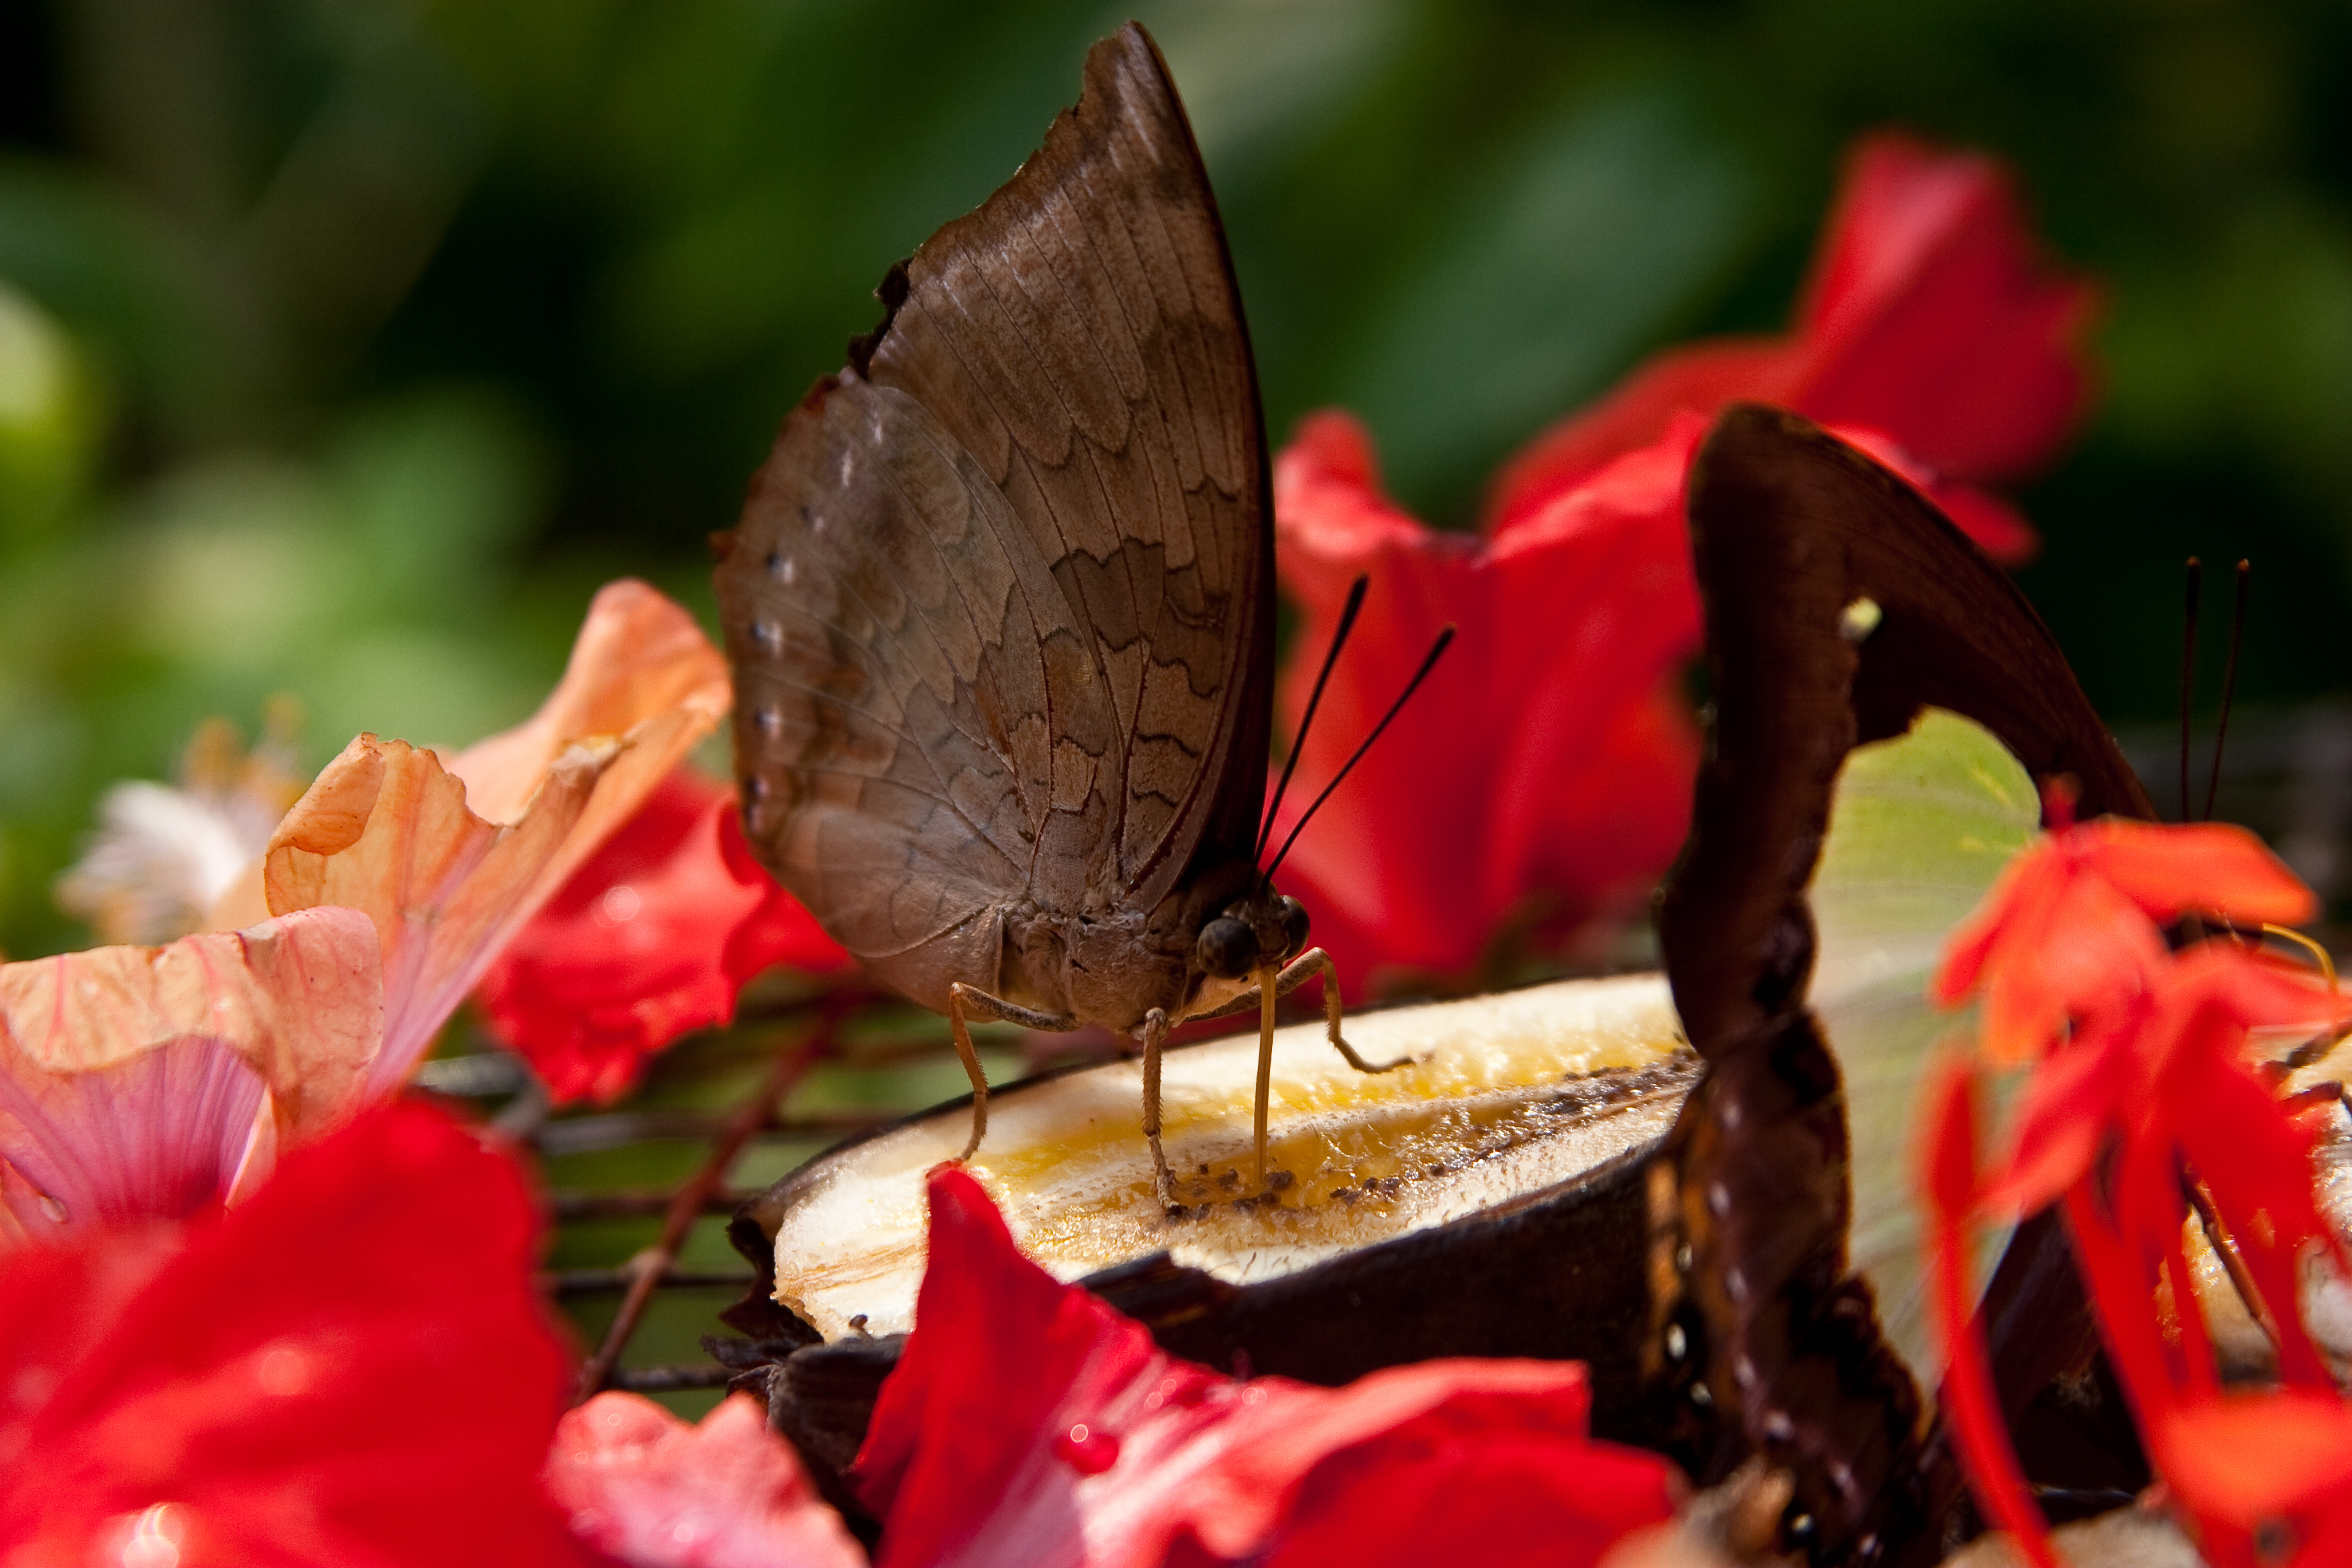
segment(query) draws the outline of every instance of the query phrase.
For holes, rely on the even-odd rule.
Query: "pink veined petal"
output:
[[[56,1205],[55,1226],[105,1224],[138,1217],[184,1216],[227,1197],[244,1163],[268,1093],[263,1080],[225,1041],[191,1037],[96,1070],[63,1075],[0,1074],[0,1157]]]
[[[866,1557],[831,1508],[819,1499],[791,1447],[768,1428],[763,1405],[746,1395],[730,1396],[692,1426],[640,1395],[610,1391],[567,1413],[559,1423],[545,1472],[549,1490],[575,1535],[635,1568],[864,1568]]]
[[[104,948],[0,967],[0,1155],[16,1173],[5,1190],[11,1213],[32,1234],[135,1217],[180,1217],[257,1184],[283,1144],[315,1138],[352,1114],[381,1038],[383,1016],[374,927],[362,913],[338,908],[305,911],[240,932],[199,934],[160,948]]]

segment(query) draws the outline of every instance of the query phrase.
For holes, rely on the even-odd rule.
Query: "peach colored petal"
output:
[[[574,644],[564,675],[530,720],[467,748],[448,766],[466,784],[467,805],[490,823],[509,824],[519,817],[542,776],[566,745],[593,736],[630,737],[639,744],[669,744],[651,731],[635,736],[638,726],[655,723],[666,738],[673,731],[693,730],[692,737],[675,748],[679,753],[717,725],[731,706],[731,687],[725,661],[687,610],[642,582],[625,579],[604,586],[594,598]]]
[[[358,1087],[381,1037],[383,1006],[373,930],[351,909],[322,909],[289,915],[239,932],[198,934],[162,947],[109,947],[0,966],[0,1023],[10,1057],[38,1071],[58,1074],[97,1071],[181,1038],[204,1036],[227,1041],[269,1087],[281,1127],[294,1139],[310,1139],[337,1123],[355,1107]]]
[[[732,693],[724,661],[686,610],[640,582],[609,584],[593,602],[562,679],[533,719],[447,760],[413,745],[361,735],[323,772],[281,823],[264,862],[263,889],[272,912],[333,903],[365,910],[377,923],[385,975],[385,1046],[370,1077],[371,1092],[387,1092],[400,1083],[502,947],[727,713]]]
[[[62,1225],[182,1215],[248,1191],[267,1174],[280,1147],[323,1134],[353,1111],[382,1037],[383,1011],[375,928],[360,911],[320,908],[232,933],[202,933],[163,947],[110,947],[0,967],[0,1248]]]
[[[269,907],[281,911],[335,904],[372,918],[381,953],[384,989],[383,1047],[368,1075],[370,1094],[388,1093],[402,1081],[501,947],[562,881],[571,844],[623,748],[617,742],[575,746],[558,757],[518,823],[497,826],[467,809],[465,786],[430,751],[362,734],[327,768],[281,824],[264,865]]]
[[[240,930],[270,918],[264,879],[264,859],[257,857],[216,900],[207,913],[202,930],[214,932]]]

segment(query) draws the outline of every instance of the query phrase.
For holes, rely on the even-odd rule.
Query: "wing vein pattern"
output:
[[[886,323],[787,417],[718,575],[730,658],[739,677],[736,735],[748,832],[763,859],[838,940],[918,1000],[943,1005],[945,976],[991,984],[1010,920],[1153,909],[1205,857],[1248,858],[1264,790],[1272,661],[1271,539],[1263,428],[1246,334],[1207,179],[1156,49],[1131,27],[1090,54],[1079,106],[1057,120],[1039,152],[979,210],[943,227],[885,282]]]

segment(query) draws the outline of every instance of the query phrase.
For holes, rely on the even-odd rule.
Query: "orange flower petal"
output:
[[[628,738],[634,749],[667,752],[667,759],[647,779],[646,791],[693,742],[714,729],[731,707],[731,686],[724,659],[686,609],[640,581],[622,580],[602,588],[590,606],[561,680],[530,721],[469,746],[449,763],[449,771],[465,782],[467,805],[493,824],[517,821],[542,776],[569,745],[592,737]]]
[[[265,860],[264,884],[273,912],[331,904],[365,910],[376,922],[384,972],[385,1044],[369,1076],[372,1093],[396,1088],[502,947],[614,829],[625,822],[688,749],[724,717],[730,690],[723,661],[684,610],[641,584],[622,582],[597,595],[562,681],[531,721],[472,747],[446,767],[433,752],[362,734],[323,772],[281,823]]]
[[[2168,1412],[2154,1434],[2160,1469],[2190,1509],[2246,1529],[2325,1500],[2342,1507],[2344,1488],[2352,1484],[2352,1405],[2336,1395],[2306,1389],[2290,1389],[2258,1394],[2234,1394],[2185,1403]]]
[[[2078,830],[2085,841],[2082,853],[2084,868],[2113,884],[2156,920],[2166,924],[2189,911],[2214,911],[2247,926],[2264,921],[2291,925],[2310,920],[2317,912],[2315,896],[2252,832],[2229,824],[2161,825],[2104,817]]]

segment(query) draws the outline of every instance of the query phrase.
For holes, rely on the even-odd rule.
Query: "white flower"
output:
[[[80,858],[58,881],[54,893],[61,909],[87,921],[105,944],[164,943],[202,928],[207,912],[266,851],[273,830],[301,785],[289,767],[290,711],[279,707],[271,716],[270,737],[247,755],[229,724],[216,719],[201,725],[184,756],[178,786],[140,780],[112,785],[99,804],[100,826]]]

